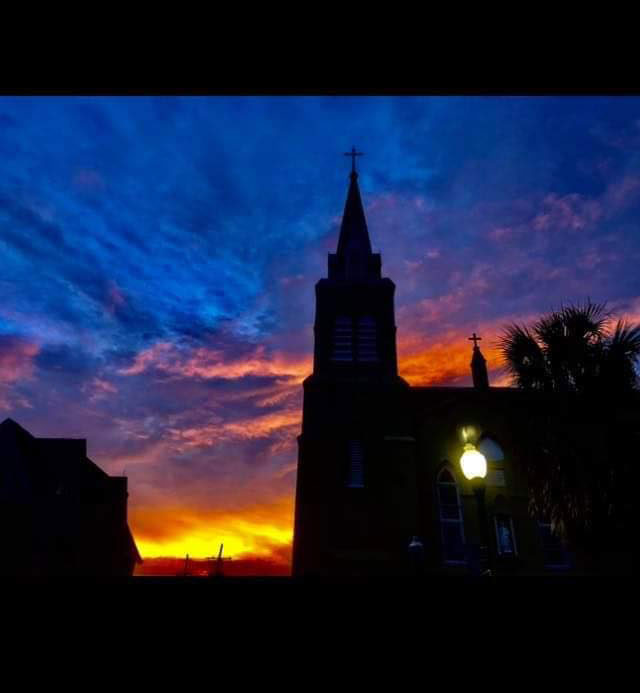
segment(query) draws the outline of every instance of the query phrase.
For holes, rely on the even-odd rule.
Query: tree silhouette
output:
[[[529,473],[531,510],[534,515],[551,520],[553,529],[573,548],[586,550],[597,566],[598,557],[607,551],[629,551],[632,501],[631,465],[638,443],[637,417],[639,381],[637,368],[640,357],[640,325],[632,325],[622,319],[615,322],[605,305],[588,302],[583,305],[567,306],[543,316],[530,327],[514,324],[506,326],[499,343],[506,366],[517,387],[548,394],[543,418],[523,421],[519,432]]]
[[[500,339],[500,347],[508,370],[519,387],[544,391],[613,394],[632,391],[638,388],[637,362],[640,357],[640,325],[632,325],[620,319],[612,330],[611,325],[612,319],[604,304],[597,304],[589,302],[582,306],[567,306],[542,317],[530,328],[514,324],[506,327]]]

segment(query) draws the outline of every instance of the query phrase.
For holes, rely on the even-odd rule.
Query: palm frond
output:
[[[613,333],[610,338],[609,343],[609,348],[624,354],[635,361],[640,358],[640,324],[630,324],[627,320],[621,319],[617,323]]]
[[[603,356],[602,371],[602,376],[607,389],[627,391],[636,389],[638,385],[638,374],[637,369],[640,358],[640,324],[633,325],[624,320],[619,320],[613,332],[607,341]]]
[[[519,387],[541,389],[546,388],[545,365],[545,356],[534,336],[530,333],[527,327],[513,323],[504,329],[498,340],[498,344],[507,370],[512,376]]]
[[[560,313],[562,321],[565,326],[567,336],[579,339],[600,340],[605,336],[607,326],[610,321],[610,314],[607,310],[606,303],[593,303],[589,300],[583,305],[572,306],[572,305],[562,307]]]

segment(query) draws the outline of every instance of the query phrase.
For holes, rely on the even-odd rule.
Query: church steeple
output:
[[[479,389],[489,389],[489,384],[488,373],[486,364],[486,360],[482,354],[477,344],[482,338],[477,336],[475,331],[472,336],[467,339],[474,342],[473,353],[471,363],[472,376],[474,388]]]
[[[395,286],[391,280],[381,276],[381,254],[372,252],[354,160],[361,154],[354,149],[346,155],[352,157],[352,168],[336,253],[330,253],[328,257],[328,277],[319,281],[316,286],[316,307],[314,361],[314,377],[337,381],[380,382],[398,382],[395,334],[394,301]]]
[[[379,254],[373,254],[361,196],[358,183],[358,175],[355,165],[355,157],[363,154],[353,147],[351,152],[344,154],[352,157],[352,169],[350,175],[350,182],[344,209],[336,254],[329,254],[329,278],[338,280],[355,281],[359,282],[377,280],[381,278],[380,269],[381,263]]]
[[[354,254],[369,256],[372,252],[370,240],[358,183],[358,175],[355,170],[350,173],[350,183],[344,210],[337,250],[339,256]]]

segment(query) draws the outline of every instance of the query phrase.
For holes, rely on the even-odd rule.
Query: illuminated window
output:
[[[494,522],[496,534],[496,541],[498,556],[513,557],[517,555],[517,550],[512,519],[509,515],[499,514],[494,517]]]
[[[451,471],[445,467],[438,476],[437,485],[437,494],[443,556],[444,563],[453,565],[466,563],[466,552],[463,527],[463,518],[458,487]]]
[[[335,362],[353,362],[353,323],[351,317],[341,316],[336,318],[334,327],[332,345],[332,354],[331,359]]]
[[[358,319],[357,326],[357,359],[361,362],[377,362],[378,358],[377,343],[377,328],[375,319],[369,316],[365,316]]]
[[[364,487],[364,456],[362,443],[358,440],[352,440],[348,442],[349,465],[347,479],[347,487],[352,488],[360,488]]]

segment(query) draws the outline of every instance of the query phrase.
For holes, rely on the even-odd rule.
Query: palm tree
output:
[[[621,393],[638,389],[637,363],[640,358],[640,324],[632,325],[620,319],[612,330],[612,319],[604,304],[588,303],[584,305],[564,307],[540,318],[531,328],[514,324],[506,327],[499,341],[506,367],[518,387],[543,391],[588,393],[603,392]]]
[[[543,316],[531,326],[512,324],[505,328],[499,343],[506,367],[518,388],[553,394],[548,400],[546,419],[537,426],[525,421],[520,432],[529,473],[531,510],[534,515],[550,519],[556,532],[576,548],[584,548],[593,554],[619,540],[621,545],[630,540],[632,497],[631,463],[635,456],[638,432],[624,430],[620,413],[638,406],[639,389],[638,364],[640,358],[640,325],[632,325],[623,320],[614,321],[606,306],[588,301],[585,305],[567,306]]]

